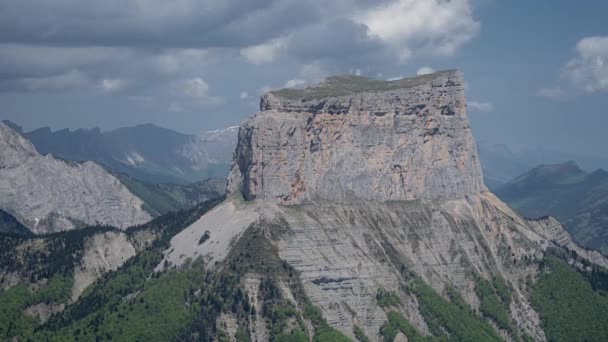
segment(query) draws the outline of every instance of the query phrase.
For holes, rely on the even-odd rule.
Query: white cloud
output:
[[[470,101],[468,101],[467,104],[470,109],[474,111],[481,112],[489,112],[493,111],[494,108],[492,104],[488,102]]]
[[[242,91],[240,94],[240,99],[245,100],[251,98],[252,96],[251,97],[247,91]]]
[[[240,54],[249,62],[258,65],[272,62],[279,58],[287,49],[289,38],[277,38],[264,43],[244,48],[240,50]]]
[[[202,105],[217,105],[223,102],[221,98],[213,96],[209,94],[209,85],[202,77],[193,77],[176,81],[173,84],[173,94],[176,96],[185,98],[191,101],[195,104]]]
[[[125,80],[121,79],[103,79],[99,82],[99,86],[103,91],[108,92],[114,92],[120,90],[125,87],[127,83]]]
[[[258,89],[258,94],[261,95],[262,95],[273,90],[273,88],[267,85],[265,85]]]
[[[430,74],[435,72],[436,71],[432,68],[428,66],[424,66],[420,68],[417,71],[416,75],[420,76],[421,75]]]
[[[183,88],[184,94],[190,97],[197,98],[204,98],[208,97],[208,93],[209,87],[207,83],[203,79],[199,77],[189,79],[185,80],[183,84]]]
[[[567,62],[561,70],[559,81],[557,84],[539,89],[536,95],[554,100],[563,101],[567,100],[583,93],[589,94],[599,92],[608,92],[608,36],[596,36],[594,37],[587,37],[578,41],[575,48],[576,56]]]
[[[476,36],[480,28],[479,22],[474,19],[470,0],[454,0],[450,1],[434,0],[396,0],[390,3],[381,5],[371,10],[360,12],[354,16],[354,20],[367,26],[370,33],[391,44],[398,52],[402,60],[406,60],[415,52],[422,50],[432,54],[441,55],[452,55],[456,49]]]
[[[608,91],[608,36],[602,37],[598,36],[596,37],[587,37],[582,39],[577,43],[576,48],[577,56],[568,62],[564,68],[561,76],[568,81],[578,89],[588,93],[600,91]]]
[[[301,79],[291,79],[286,82],[284,86],[286,88],[300,88],[305,86],[309,84],[309,82],[305,80]]]
[[[34,91],[40,90],[45,91],[49,90],[54,91],[79,88],[90,85],[89,79],[80,70],[73,70],[66,73],[43,77],[31,77],[20,79],[18,82],[21,86],[27,90]]]

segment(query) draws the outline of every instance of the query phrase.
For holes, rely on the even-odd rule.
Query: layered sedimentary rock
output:
[[[419,77],[389,82],[377,81],[355,76],[334,77],[319,86],[302,90],[284,90],[263,95],[260,111],[241,126],[235,160],[228,182],[228,192],[241,191],[246,199],[270,199],[285,204],[294,204],[309,200],[322,199],[336,201],[359,199],[379,201],[423,199],[452,199],[477,194],[484,190],[478,158],[466,114],[466,104],[461,74],[456,71],[447,71]]]
[[[504,279],[513,296],[507,311],[517,331],[500,330],[503,337],[516,340],[526,335],[538,340],[546,339],[538,315],[528,302],[528,291],[538,272],[538,262],[549,247],[563,248],[562,226],[549,229],[520,217],[485,188],[468,122],[461,75],[454,70],[386,83],[352,76],[331,78],[321,85],[301,90],[284,90],[263,95],[260,111],[241,125],[232,171],[226,185],[231,197],[173,238],[157,270],[170,266],[180,266],[200,256],[210,268],[221,269],[238,243],[252,234],[267,236],[280,260],[297,271],[299,281],[310,302],[319,308],[329,325],[352,337],[354,328],[359,326],[372,341],[382,340],[379,329],[387,321],[387,310],[378,304],[378,291],[391,291],[399,295],[399,304],[389,308],[400,312],[421,334],[430,335],[431,331],[419,308],[419,297],[404,288],[414,274],[447,299],[447,289],[455,289],[475,311],[479,312],[480,301],[475,290],[480,279]],[[256,287],[266,275],[252,272],[243,276],[242,285],[257,308],[261,305]],[[252,318],[252,340],[266,340],[268,329]],[[299,306],[287,283],[281,285],[282,296]],[[255,257],[257,250],[246,250],[246,255]]]
[[[55,159],[52,155],[40,156],[29,141],[3,123],[0,123],[0,208],[13,216],[21,223],[35,233],[45,233],[54,231],[67,230],[87,225],[107,225],[123,228],[144,223],[150,220],[151,216],[142,209],[143,201],[128,191],[121,182],[98,165],[92,162],[76,163]]]

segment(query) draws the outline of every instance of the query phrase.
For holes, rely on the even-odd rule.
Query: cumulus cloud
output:
[[[469,101],[467,102],[468,108],[469,108],[473,111],[479,112],[483,112],[487,113],[488,112],[492,112],[494,108],[492,104],[492,103],[487,102],[473,101]]]
[[[571,59],[562,67],[557,84],[539,89],[536,95],[554,100],[567,100],[581,94],[588,94],[608,91],[608,36],[595,36],[584,38],[578,41],[575,48],[576,55]]]
[[[63,0],[32,0],[0,1],[0,92],[19,91],[40,92],[72,89],[95,96],[110,92],[114,95],[100,97],[99,102],[127,100],[133,104],[152,106],[145,99],[153,99],[154,104],[177,104],[184,112],[200,110],[200,106],[223,105],[216,112],[240,114],[243,104],[251,103],[262,85],[302,87],[317,83],[330,74],[359,73],[365,75],[395,75],[408,56],[443,56],[451,54],[476,35],[480,25],[472,14],[471,0],[341,0],[337,1],[305,0],[177,0],[169,2],[157,0],[113,0],[99,1]],[[240,101],[224,102],[223,98],[234,97],[233,84],[249,90],[248,97]],[[91,110],[91,117],[100,111]]]
[[[193,77],[179,80],[173,82],[173,91],[176,96],[190,100],[192,103],[200,105],[217,105],[222,103],[222,99],[209,94],[209,85],[202,77]]]
[[[420,76],[421,75],[430,74],[435,72],[436,71],[432,68],[428,66],[424,66],[420,68],[417,71],[416,75]]]
[[[320,82],[328,76],[329,72],[321,62],[317,61],[301,66],[297,74],[294,78],[287,81],[284,86],[286,88],[302,88],[308,85],[316,84]]]
[[[278,58],[286,51],[289,38],[280,38],[278,39],[274,39],[264,43],[252,46],[247,47],[240,50],[241,55],[247,60],[254,64],[262,64],[269,63],[274,61]]]
[[[402,60],[407,60],[417,49],[429,53],[444,55],[451,55],[461,46],[473,38],[478,32],[480,28],[479,22],[474,19],[470,0],[454,0],[450,1],[434,0],[396,0],[389,3],[385,3],[374,9],[360,12],[353,17],[356,21],[367,26],[371,34],[381,38],[392,46],[398,53]]]
[[[576,45],[577,56],[566,64],[563,71],[563,77],[570,82],[577,88],[587,93],[591,93],[601,91],[608,91],[608,36],[602,36],[582,38]]]
[[[114,92],[119,90],[125,87],[127,83],[127,81],[122,79],[112,78],[104,78],[99,82],[99,86],[103,91],[108,92]]]

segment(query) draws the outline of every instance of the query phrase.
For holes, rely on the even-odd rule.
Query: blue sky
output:
[[[414,75],[422,69],[460,68],[465,74],[470,117],[476,139],[508,144],[513,147],[538,146],[607,157],[608,135],[608,28],[605,17],[608,12],[608,1],[587,1],[399,0],[337,0],[329,4],[325,1],[265,0],[237,1],[177,0],[170,5],[164,1],[0,0],[0,118],[12,120],[30,130],[44,125],[59,128],[99,127],[106,129],[149,122],[185,132],[198,132],[237,124],[257,109],[259,94],[268,89],[312,84],[331,74],[356,73],[371,77],[386,78]]]

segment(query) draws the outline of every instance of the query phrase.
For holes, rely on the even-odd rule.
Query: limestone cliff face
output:
[[[377,81],[355,76],[333,77],[320,85],[302,90],[284,90],[265,94],[261,101],[261,110],[241,126],[234,162],[227,186],[229,193],[241,191],[246,199],[268,199],[284,204],[295,204],[310,200],[346,201],[356,199],[379,201],[425,199],[453,199],[480,193],[484,188],[480,167],[466,114],[463,80],[458,71],[446,71],[429,75],[389,82]]]
[[[150,220],[151,216],[142,209],[143,201],[133,194],[117,179],[93,162],[73,163],[56,159],[50,155],[44,156],[39,155],[31,143],[22,136],[4,124],[0,122],[0,208],[9,213],[35,233],[45,233],[55,231],[72,229],[85,225],[109,225],[122,228],[144,223]]]
[[[410,274],[415,274],[445,298],[449,289],[455,289],[475,311],[479,310],[481,300],[475,290],[480,279],[503,279],[512,292],[512,301],[507,310],[518,332],[499,331],[506,340],[516,340],[525,334],[538,341],[546,340],[539,318],[529,301],[529,285],[537,278],[538,264],[549,247],[572,249],[561,227],[550,222],[528,222],[485,189],[468,122],[461,75],[454,70],[391,82],[375,81],[357,77],[331,78],[321,85],[303,90],[283,90],[263,95],[260,111],[242,124],[231,174],[227,182],[228,192],[235,194],[174,237],[157,269],[183,265],[199,256],[216,271],[225,266],[236,247],[251,232],[268,237],[279,259],[297,271],[298,279],[311,303],[319,308],[330,326],[353,338],[354,327],[360,327],[372,341],[384,340],[378,331],[387,319],[387,310],[379,305],[376,294],[382,289],[399,294],[400,304],[389,310],[397,310],[424,335],[432,334],[419,306],[419,296],[403,289]],[[251,302],[260,307],[258,289],[264,275],[253,272],[242,278]],[[256,318],[251,318],[251,340],[266,341],[269,328]],[[607,262],[602,256],[579,254],[593,262],[603,265]],[[281,289],[283,298],[294,298],[286,283]],[[249,257],[259,251],[247,250],[245,254]]]

